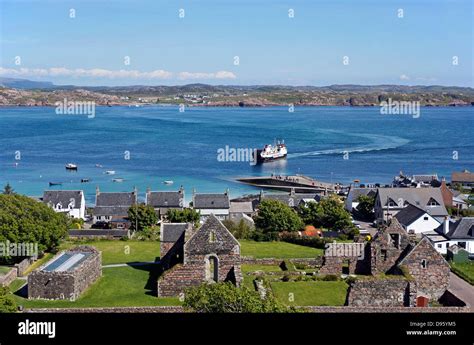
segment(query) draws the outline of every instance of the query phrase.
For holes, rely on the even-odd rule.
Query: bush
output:
[[[140,231],[137,232],[132,236],[136,239],[142,241],[155,241],[159,240],[160,236],[159,227],[155,226],[149,226],[151,227],[147,227]]]
[[[0,313],[12,313],[17,311],[17,307],[16,302],[13,296],[12,296],[8,287],[0,287]]]
[[[258,214],[254,218],[256,227],[262,234],[277,233],[284,231],[296,231],[300,230],[304,227],[304,223],[295,211],[285,204],[277,200],[265,199],[259,204]]]
[[[286,282],[290,281],[290,275],[288,274],[284,274],[281,280],[284,282]]]
[[[332,274],[327,274],[329,275],[325,275],[322,279],[324,281],[338,281],[339,279],[340,278],[336,275]]]
[[[294,311],[296,309],[288,308],[283,304],[275,299],[272,293],[268,289],[265,298],[261,298],[259,293],[251,290],[245,287],[238,288],[229,282],[222,283],[204,284],[197,287],[191,288],[185,291],[184,307],[196,312],[213,313],[277,313]]]
[[[226,228],[231,232],[236,239],[248,239],[252,238],[253,232],[253,230],[249,225],[248,226],[242,218],[238,223],[233,222],[235,221],[229,220],[224,220],[223,223]]]
[[[282,232],[279,237],[280,240],[290,243],[311,247],[315,248],[324,249],[327,243],[332,243],[335,239],[328,238],[324,238],[304,236],[300,236],[296,233]]]

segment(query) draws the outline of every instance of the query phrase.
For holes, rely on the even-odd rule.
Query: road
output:
[[[472,313],[474,310],[474,287],[450,271],[450,286],[449,290],[454,293],[454,294],[465,302],[470,305]]]

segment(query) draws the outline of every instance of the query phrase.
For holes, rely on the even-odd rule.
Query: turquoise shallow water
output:
[[[95,118],[90,119],[83,115],[57,115],[53,108],[44,107],[26,108],[0,108],[0,186],[10,182],[17,192],[35,196],[50,188],[48,182],[63,182],[62,189],[84,189],[88,203],[94,202],[95,187],[99,185],[102,191],[123,191],[137,186],[143,197],[148,185],[154,190],[176,190],[181,184],[185,187],[188,201],[194,187],[198,192],[219,192],[229,188],[233,196],[257,191],[253,188],[232,181],[236,176],[302,173],[322,180],[347,183],[358,178],[363,183],[387,183],[401,170],[408,173],[434,173],[449,177],[452,170],[468,169],[474,171],[473,108],[422,108],[420,118],[414,118],[409,115],[381,115],[378,108],[320,107],[296,108],[293,114],[284,107],[256,108],[192,108],[180,113],[176,107],[97,107]],[[260,148],[266,143],[272,143],[275,138],[284,138],[289,150],[288,160],[253,167],[247,162],[221,162],[217,160],[217,151],[227,145],[231,148]],[[67,172],[63,165],[71,161],[80,165],[77,172]],[[116,170],[115,176],[105,175],[104,170]],[[163,180],[174,180],[174,186],[163,185]],[[125,178],[122,183],[111,182],[114,177]],[[89,178],[91,183],[80,183],[81,178]],[[349,152],[349,159],[343,159],[343,151]],[[21,160],[14,160],[17,151],[21,154]],[[453,151],[458,151],[458,159],[453,159]],[[127,150],[131,159],[125,159]]]

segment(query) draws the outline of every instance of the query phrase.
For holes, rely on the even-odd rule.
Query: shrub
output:
[[[329,275],[325,275],[322,279],[324,281],[338,281],[339,279],[340,278],[336,275],[332,274],[327,274]]]
[[[17,307],[15,299],[12,296],[8,287],[0,287],[0,313],[12,313],[17,311]]]

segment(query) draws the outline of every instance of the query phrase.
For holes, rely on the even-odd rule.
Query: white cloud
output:
[[[211,73],[195,72],[180,72],[175,74],[171,72],[163,70],[157,70],[146,72],[135,70],[110,70],[97,68],[91,69],[70,69],[62,67],[42,68],[19,68],[17,69],[0,67],[0,76],[19,77],[54,77],[95,78],[101,78],[114,79],[118,78],[127,79],[168,79],[176,77],[181,80],[194,79],[234,79],[237,77],[234,73],[226,71],[220,71]]]
[[[400,75],[400,80],[410,80],[410,77],[405,74],[401,74],[403,75]]]
[[[237,76],[233,73],[228,71],[219,71],[215,73],[211,73],[189,72],[182,72],[178,73],[178,79],[184,80],[189,79],[235,79],[236,77]]]

